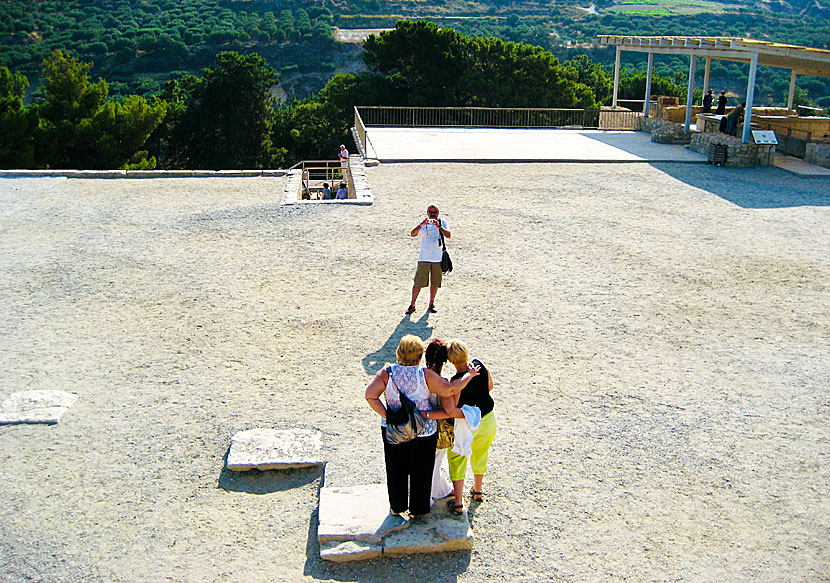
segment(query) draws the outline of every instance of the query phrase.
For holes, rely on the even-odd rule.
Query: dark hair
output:
[[[430,341],[426,348],[425,355],[426,366],[440,375],[442,369],[448,358],[447,345],[439,337]]]

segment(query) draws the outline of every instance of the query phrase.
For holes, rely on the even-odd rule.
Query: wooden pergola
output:
[[[690,65],[686,108],[685,127],[688,132],[691,123],[696,57],[705,57],[704,94],[708,91],[711,58],[748,63],[750,67],[747,87],[745,120],[742,138],[743,143],[749,142],[751,114],[753,104],[756,75],[758,64],[792,70],[787,107],[792,110],[797,75],[808,76],[830,77],[830,50],[826,50],[750,39],[722,37],[654,36],[631,36],[599,35],[600,43],[616,46],[613,97],[613,106],[617,105],[621,51],[648,52],[648,59],[644,114],[648,115],[654,54],[689,55]]]

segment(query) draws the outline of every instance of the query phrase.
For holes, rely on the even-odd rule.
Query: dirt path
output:
[[[59,425],[0,427],[0,581],[212,582],[335,581],[830,581],[829,439],[830,317],[830,188],[826,181],[797,179],[775,168],[731,171],[704,166],[623,164],[561,165],[400,164],[368,169],[376,203],[371,207],[278,205],[279,179],[1,180],[0,192],[0,398],[24,389],[62,389],[81,396]],[[394,356],[394,347],[403,333],[462,338],[493,372],[499,428],[485,485],[489,499],[470,511],[477,541],[473,553],[334,566],[319,562],[315,538],[318,471],[232,476],[222,468],[233,433],[255,427],[312,427],[325,432],[328,486],[380,482],[384,473],[377,419],[361,396],[371,375]],[[430,202],[438,203],[455,236],[448,242],[456,267],[438,298],[439,313],[425,317],[425,297],[411,320],[404,317],[418,243],[406,236]]]

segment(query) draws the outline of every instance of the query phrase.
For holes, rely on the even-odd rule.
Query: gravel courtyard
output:
[[[0,582],[93,582],[457,581],[464,582],[830,581],[830,180],[797,178],[775,168],[734,170],[687,164],[386,164],[367,170],[374,206],[281,205],[281,178],[148,179],[0,179],[0,401],[17,390],[60,389],[80,396],[57,426],[0,426]],[[498,426],[482,505],[467,505],[476,539],[473,552],[336,565],[320,562],[316,540],[318,487],[381,482],[384,474],[378,419],[362,397],[367,383],[406,333],[462,339],[493,372]],[[325,435],[326,470],[232,474],[222,468],[232,434],[255,427],[320,429]],[[454,233],[448,243],[456,268],[437,297],[438,314],[427,315],[424,294],[413,317],[405,316],[418,242],[407,235],[434,201]]]

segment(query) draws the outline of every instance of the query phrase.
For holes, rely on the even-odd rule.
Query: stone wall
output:
[[[691,132],[686,131],[683,124],[672,123],[660,118],[646,118],[642,117],[638,119],[638,130],[650,133],[652,142],[659,143],[688,144],[691,137]]]
[[[658,106],[656,112],[657,116],[673,122],[685,123],[686,108],[685,105],[670,105],[666,106]],[[752,108],[753,118],[757,116],[785,116],[793,112],[785,108],[765,107],[756,107]],[[692,120],[699,114],[703,113],[702,106],[692,106]],[[724,110],[726,114],[732,111],[735,107],[728,107]],[[715,109],[713,106],[713,113]]]
[[[802,138],[806,137],[805,133],[810,131],[811,139],[820,141],[830,139],[830,118],[826,117],[810,117],[759,115],[757,116],[753,115],[752,123],[764,130],[773,129],[780,133],[781,132],[786,133],[786,128],[791,128],[799,131],[794,131],[792,136]]]
[[[689,149],[708,156],[709,144],[726,145],[726,158],[724,166],[729,167],[750,167],[771,165],[775,150],[775,145],[759,145],[752,143],[742,144],[739,138],[720,133],[694,133],[691,138]]]
[[[827,168],[830,168],[830,142],[818,142],[816,143],[809,143],[806,145],[805,162]]]

